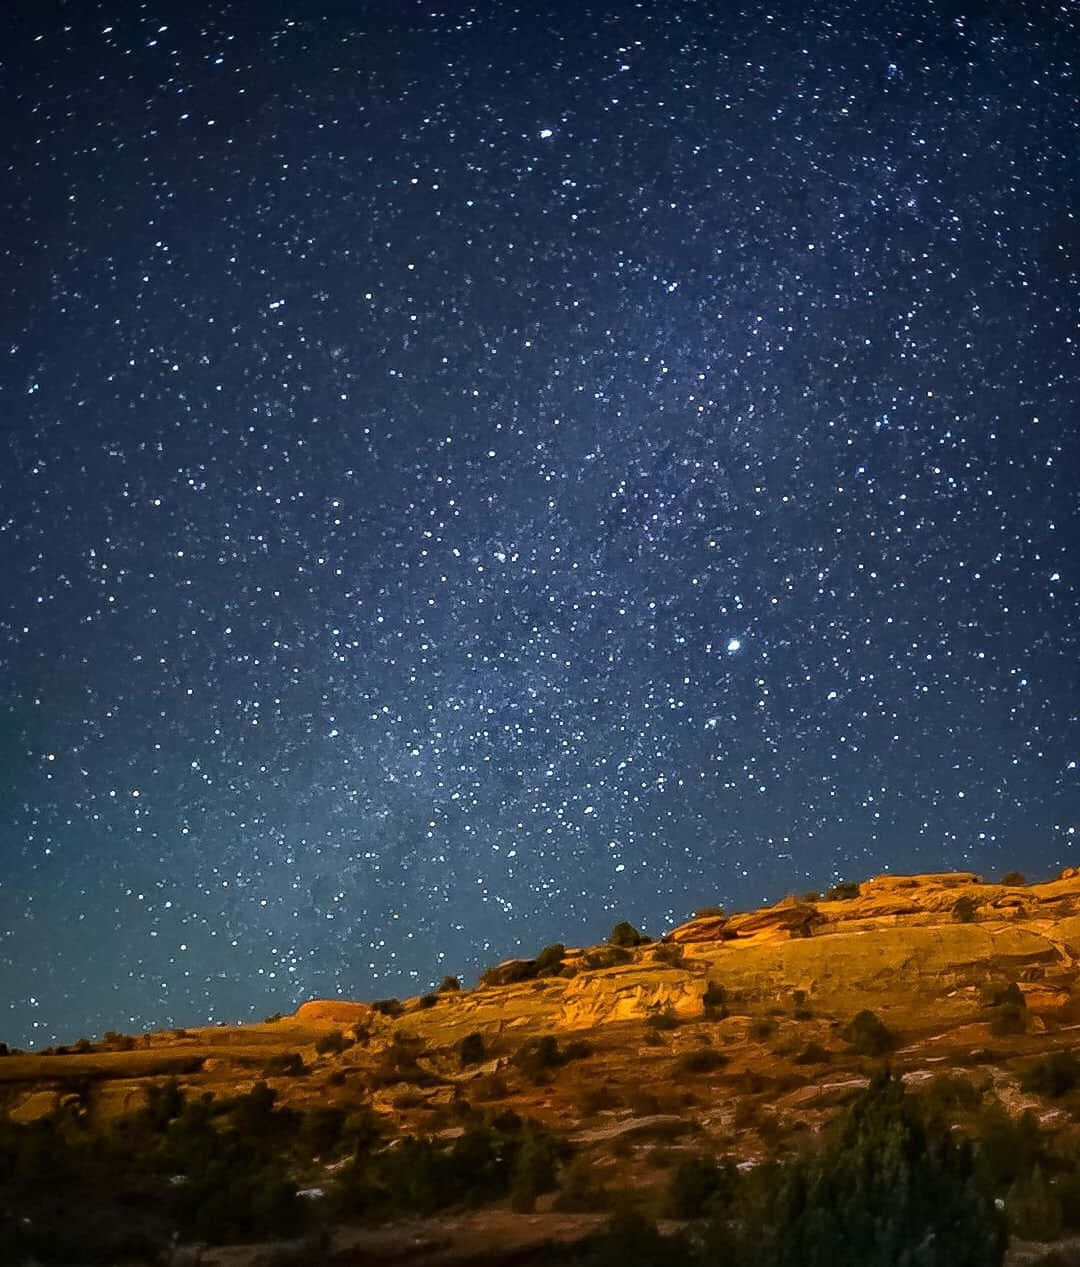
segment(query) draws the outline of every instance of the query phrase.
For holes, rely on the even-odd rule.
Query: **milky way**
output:
[[[953,0],[883,4],[436,4],[10,5],[1,20],[5,103],[0,155],[0,558],[0,1036],[24,1045],[122,1029],[258,1016],[314,995],[401,995],[549,941],[599,939],[622,917],[657,933],[706,901],[736,907],[888,869],[1050,870],[1078,861],[1080,440],[1080,20],[1074,5]]]

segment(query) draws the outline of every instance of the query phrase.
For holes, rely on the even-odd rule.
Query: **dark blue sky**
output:
[[[0,145],[0,558],[0,1036],[19,1044],[284,1010],[312,994],[400,994],[548,941],[598,938],[625,916],[655,932],[707,901],[739,906],[888,869],[1048,870],[1078,860],[1080,444],[1080,22],[1071,6],[1014,3],[542,4],[159,4],[8,5],[0,38],[5,114]]]

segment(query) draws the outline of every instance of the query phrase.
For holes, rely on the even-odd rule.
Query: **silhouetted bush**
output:
[[[947,1125],[926,1119],[914,1097],[905,1096],[902,1084],[886,1076],[878,1078],[827,1132],[823,1146],[783,1166],[759,1167],[739,1187],[736,1224],[717,1220],[717,1241],[735,1239],[733,1258],[743,1267],[892,1267],[904,1263],[926,1267],[1000,1267],[1005,1249],[1005,1230],[989,1193],[979,1188],[970,1147],[951,1133]]]
[[[372,1011],[378,1014],[392,1018],[400,1017],[404,1011],[403,1005],[398,998],[387,998],[372,1002],[371,1007]]]
[[[348,1045],[342,1032],[338,1030],[333,1030],[318,1037],[315,1043],[315,1049],[318,1054],[322,1055],[342,1053]]]
[[[534,979],[537,975],[537,968],[536,961],[532,959],[514,959],[494,966],[483,973],[480,978],[481,985],[488,986],[504,986]]]
[[[860,892],[860,886],[853,882],[841,882],[828,889],[825,895],[825,900],[851,900],[858,897]]]
[[[1039,1167],[1035,1167],[1031,1175],[1017,1180],[1009,1189],[1005,1198],[1005,1213],[1011,1231],[1022,1239],[1049,1241],[1057,1239],[1063,1231],[1064,1219],[1061,1201]]]
[[[726,1005],[727,997],[725,988],[719,982],[709,981],[702,997],[705,1012],[707,1017],[714,1020],[723,1019],[728,1015],[728,1009]]]
[[[478,1076],[468,1084],[469,1095],[476,1101],[480,1102],[500,1100],[506,1098],[509,1093],[509,1089],[503,1076],[496,1072]]]
[[[767,1041],[775,1034],[777,1026],[773,1019],[766,1017],[756,1017],[751,1020],[748,1030],[748,1036],[751,1041],[762,1043]]]
[[[485,1045],[481,1032],[472,1032],[461,1039],[458,1045],[459,1060],[462,1067],[483,1062],[486,1057]]]
[[[815,890],[809,890],[803,894],[800,900],[805,903],[814,903],[821,900],[821,895],[819,891]]]
[[[438,993],[456,993],[461,991],[461,982],[456,976],[446,975],[442,980],[438,988]]]
[[[888,1052],[894,1044],[894,1037],[873,1011],[865,1009],[855,1015],[842,1032],[842,1038],[851,1044],[857,1054],[870,1057],[879,1057]]]
[[[962,895],[955,903],[952,909],[952,917],[954,921],[961,923],[969,923],[974,921],[977,909],[977,904],[971,895]]]
[[[712,1072],[728,1065],[728,1057],[711,1047],[702,1047],[684,1052],[676,1060],[674,1069],[675,1075],[697,1075]]]
[[[283,1053],[275,1053],[267,1062],[263,1070],[263,1077],[294,1077],[306,1075],[308,1070],[299,1052],[285,1052]]]
[[[575,1158],[564,1170],[554,1204],[556,1211],[589,1213],[607,1210],[611,1208],[611,1193],[597,1175],[595,1165],[590,1158],[582,1155]]]
[[[649,1015],[645,1021],[645,1027],[655,1031],[671,1031],[679,1028],[681,1023],[677,1015],[670,1010]]]
[[[1001,883],[1007,886],[1017,886],[1022,887],[1027,885],[1027,879],[1023,873],[1014,870],[1008,872],[1003,875]]]
[[[684,949],[680,944],[673,942],[657,944],[652,952],[653,961],[670,966],[678,966],[684,958]]]
[[[588,951],[583,957],[583,966],[590,970],[600,970],[628,963],[634,959],[631,950],[621,946],[609,945]]]
[[[556,974],[560,971],[566,951],[564,944],[556,943],[546,947],[540,952],[535,961],[537,973],[541,975],[549,975]]]
[[[526,1077],[535,1080],[542,1078],[545,1074],[571,1061],[587,1057],[591,1052],[589,1045],[580,1040],[574,1040],[564,1049],[560,1049],[557,1039],[550,1035],[527,1040],[512,1057],[514,1065],[519,1068]]]
[[[329,1158],[337,1155],[341,1150],[347,1116],[343,1109],[331,1106],[320,1106],[304,1112],[298,1137],[298,1146],[303,1157]]]
[[[719,1216],[726,1214],[734,1194],[738,1179],[738,1173],[734,1164],[730,1159],[719,1161],[711,1155],[705,1154],[684,1159],[677,1164],[669,1180],[662,1206],[663,1217],[683,1220],[700,1218],[708,1214]]]
[[[577,1108],[583,1115],[590,1116],[594,1114],[619,1108],[623,1106],[623,1099],[606,1081],[599,1084],[583,1087],[579,1092],[576,1099]]]
[[[641,945],[643,941],[643,936],[634,926],[627,921],[621,921],[614,926],[607,940],[610,945],[625,948],[632,948]]]
[[[1072,1052],[1054,1051],[1030,1065],[1020,1076],[1020,1087],[1027,1092],[1056,1099],[1076,1088],[1080,1081],[1080,1062]]]
[[[418,1002],[418,1008],[421,1010],[427,1010],[436,1006],[438,1002],[438,995],[435,993],[427,993],[419,997]]]
[[[792,1058],[792,1062],[799,1065],[820,1064],[829,1063],[831,1059],[831,1053],[816,1042],[810,1042],[796,1055]]]

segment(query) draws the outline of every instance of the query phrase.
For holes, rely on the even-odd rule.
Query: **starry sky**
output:
[[[0,18],[4,121],[0,149],[0,1037],[24,1047],[116,1030],[259,1017],[313,996],[408,994],[554,940],[599,940],[622,917],[657,933],[707,902],[737,908],[885,870],[1049,871],[1076,862],[1080,744],[1080,356],[1080,12],[1074,4],[992,0],[726,4],[605,2],[29,3],[13,0]]]

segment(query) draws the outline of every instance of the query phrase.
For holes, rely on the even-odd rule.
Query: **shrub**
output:
[[[706,906],[694,912],[693,919],[698,919],[719,917],[723,917],[724,913],[724,909],[719,906]]]
[[[398,998],[387,998],[372,1002],[371,1006],[371,1010],[377,1014],[392,1018],[400,1017],[404,1011],[403,1005]]]
[[[974,921],[977,909],[977,904],[971,895],[962,895],[955,903],[952,909],[952,917],[955,922],[964,923],[970,923]]]
[[[645,1021],[645,1026],[654,1031],[671,1031],[679,1028],[681,1023],[677,1015],[670,1011],[665,1011],[649,1015]]]
[[[800,1053],[793,1057],[793,1063],[798,1065],[821,1064],[829,1063],[831,1059],[831,1053],[816,1042],[810,1042]]]
[[[1020,1238],[1050,1242],[1062,1234],[1064,1221],[1061,1200],[1047,1181],[1040,1167],[1036,1166],[1030,1177],[1018,1179],[1009,1189],[1005,1199],[1005,1213],[1011,1230]]]
[[[1004,874],[1001,881],[1003,885],[1010,886],[1017,886],[1022,887],[1027,885],[1027,879],[1023,873],[1014,870]]]
[[[587,952],[583,958],[583,963],[586,968],[592,970],[600,970],[631,962],[633,958],[631,951],[621,946],[609,945]]]
[[[932,1267],[1000,1267],[1005,1250],[1005,1232],[990,1195],[977,1187],[971,1149],[951,1134],[947,1125],[926,1120],[915,1098],[905,1096],[902,1082],[879,1076],[826,1133],[824,1146],[782,1166],[758,1167],[739,1194],[738,1219],[733,1227],[720,1222],[717,1232],[737,1236],[736,1252],[728,1256],[745,1267],[896,1267],[900,1262]]]
[[[472,1032],[464,1037],[458,1044],[458,1051],[460,1063],[462,1067],[483,1062],[486,1057],[485,1046],[482,1035],[478,1032]]]
[[[537,1197],[556,1188],[558,1149],[555,1141],[551,1135],[531,1123],[524,1128],[514,1164],[510,1185],[511,1208],[517,1212],[529,1212],[534,1209]]]
[[[538,1038],[530,1039],[521,1045],[513,1057],[513,1062],[526,1077],[535,1080],[541,1079],[549,1072],[570,1061],[584,1058],[591,1054],[591,1048],[581,1040],[576,1040],[567,1045],[565,1049],[560,1050],[557,1039],[549,1034]]]
[[[731,1160],[718,1161],[715,1157],[706,1154],[681,1160],[671,1175],[663,1201],[663,1217],[682,1220],[699,1218],[708,1213],[719,1214],[728,1208],[737,1183],[738,1173]]]
[[[299,1052],[285,1052],[272,1055],[263,1068],[263,1077],[294,1077],[306,1075],[308,1070]]]
[[[535,961],[537,972],[542,975],[551,975],[556,974],[560,971],[565,954],[565,946],[559,942],[546,947],[540,952]]]
[[[676,966],[681,963],[684,957],[684,949],[680,944],[673,942],[657,944],[652,952],[653,961],[670,966]]]
[[[711,1047],[702,1047],[684,1052],[677,1059],[675,1065],[675,1074],[696,1075],[712,1072],[727,1065],[728,1059],[725,1055]]]
[[[607,940],[610,945],[625,948],[632,948],[641,945],[643,941],[642,934],[631,924],[627,921],[621,921],[614,926]]]
[[[851,1044],[857,1054],[870,1057],[878,1057],[886,1053],[894,1044],[893,1036],[876,1014],[868,1009],[864,1009],[855,1015],[842,1032],[842,1038]]]
[[[718,982],[709,981],[703,995],[702,1000],[706,1014],[711,1019],[723,1019],[729,1014],[726,1004],[727,996],[725,988]]]
[[[318,1037],[315,1043],[315,1050],[320,1055],[339,1054],[345,1050],[348,1044],[342,1032],[338,1030],[333,1030]]]
[[[378,1064],[368,1077],[372,1087],[384,1086],[402,1082],[421,1083],[430,1081],[430,1076],[423,1071],[417,1063],[417,1057],[422,1047],[420,1040],[406,1038],[398,1035],[381,1054]]]
[[[509,1093],[509,1089],[504,1078],[499,1073],[491,1073],[478,1076],[469,1083],[469,1091],[474,1100],[482,1102],[499,1100],[506,1098]]]
[[[438,1002],[438,995],[435,993],[426,993],[418,998],[418,1008],[421,1010],[427,1010],[436,1006]]]
[[[1080,1082],[1080,1062],[1072,1052],[1055,1051],[1031,1064],[1020,1077],[1020,1086],[1026,1092],[1056,1099],[1074,1089]]]
[[[1027,1026],[1027,1009],[1024,1003],[1007,1002],[993,1007],[990,1012],[990,1030],[993,1035],[999,1037],[1022,1034],[1026,1032]]]
[[[564,1171],[558,1193],[554,1202],[554,1209],[560,1211],[590,1213],[609,1209],[611,1205],[611,1194],[597,1176],[595,1167],[588,1157],[582,1155],[575,1158]]]
[[[481,985],[488,986],[504,986],[534,979],[537,974],[536,961],[531,959],[513,959],[497,965],[485,971],[480,978]]]
[[[447,975],[442,979],[437,992],[441,994],[446,993],[456,993],[461,991],[461,982],[457,976]]]
[[[825,895],[825,900],[851,900],[859,896],[860,886],[853,882],[841,882],[828,889]]]
[[[980,1110],[972,1125],[972,1130],[976,1143],[976,1157],[979,1173],[986,1187],[994,1194],[1002,1194],[1017,1180],[1029,1177],[1045,1156],[1045,1139],[1033,1114],[1027,1112],[1014,1119],[1000,1102],[992,1101]]]
[[[983,1092],[967,1078],[949,1074],[940,1074],[929,1081],[916,1093],[927,1112],[951,1119],[960,1111],[973,1112],[977,1110],[982,1102]]]
[[[816,890],[809,890],[803,894],[800,900],[805,903],[814,903],[821,900],[821,894]]]
[[[582,1088],[578,1094],[576,1103],[579,1110],[583,1115],[590,1116],[597,1113],[622,1107],[623,1103],[622,1097],[606,1082]]]
[[[748,1031],[748,1035],[751,1041],[762,1043],[767,1041],[776,1033],[776,1022],[769,1017],[756,1017],[751,1021]]]
[[[344,1110],[338,1107],[320,1106],[304,1113],[298,1137],[300,1152],[306,1157],[330,1157],[336,1155],[340,1147],[346,1123],[346,1115]]]

